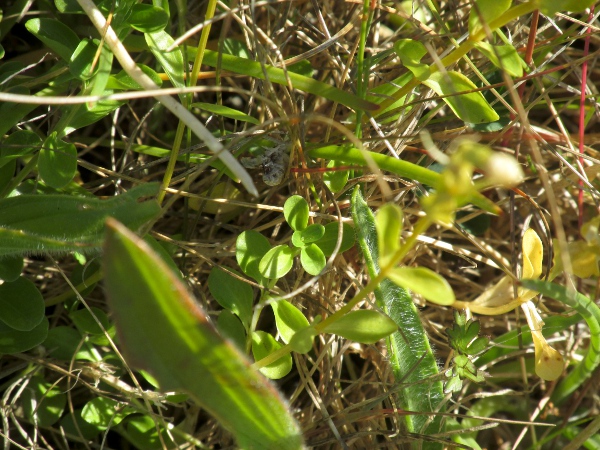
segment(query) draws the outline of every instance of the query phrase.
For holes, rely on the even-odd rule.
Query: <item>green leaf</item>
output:
[[[298,247],[302,247],[306,245],[317,241],[323,237],[325,233],[325,227],[320,224],[312,224],[303,230],[299,231],[295,231],[292,236],[292,242],[294,246]]]
[[[590,7],[594,4],[596,0],[537,0],[539,3],[539,7],[543,14],[548,15],[553,15],[558,12],[563,11],[577,12],[582,11]]]
[[[211,293],[221,306],[237,315],[246,329],[249,329],[252,316],[253,291],[251,286],[247,283],[235,277],[216,266],[211,269],[208,279],[208,286]]]
[[[260,283],[263,279],[259,267],[260,261],[271,248],[270,242],[261,234],[253,230],[249,230],[241,233],[236,240],[236,260],[245,274],[253,278]]]
[[[155,200],[141,201],[144,197],[155,196],[160,186],[156,183],[148,183],[130,189],[127,193],[112,197],[107,200],[69,195],[23,195],[0,200],[0,256],[13,255],[21,255],[31,253],[77,251],[98,251],[102,241],[104,222],[107,217],[114,217],[136,230],[150,220],[155,219],[160,213],[160,207]]]
[[[12,282],[18,279],[24,267],[24,261],[23,257],[19,256],[8,256],[0,259],[0,280],[7,282]]]
[[[331,170],[333,171],[328,171],[323,174],[323,180],[326,186],[334,193],[338,193],[344,189],[348,181],[350,173],[348,170]],[[343,166],[345,164],[332,160],[327,163],[327,168],[335,168]]]
[[[335,322],[327,326],[324,331],[331,334],[335,334],[354,341],[366,344],[373,344],[382,339],[397,331],[398,327],[395,322],[386,315],[374,310],[357,310],[350,312]]]
[[[70,60],[69,69],[72,75],[81,80],[88,80],[95,74],[92,72],[94,59],[100,42],[88,39],[83,39],[78,45],[76,49],[71,56]]]
[[[282,339],[286,344],[290,342],[295,333],[309,326],[309,322],[299,309],[286,300],[278,300],[280,301],[272,302],[271,304],[275,317],[277,329]]]
[[[282,347],[282,344],[276,341],[272,335],[262,331],[257,331],[252,334],[252,353],[257,362]],[[293,364],[291,354],[288,353],[274,362],[260,369],[260,372],[268,378],[273,379],[279,379],[284,377],[291,371]]]
[[[472,92],[460,94],[462,92],[467,92],[477,89],[474,83],[462,74],[454,71],[446,72],[435,72],[427,79],[422,82],[443,98],[444,102],[448,105],[458,118],[466,122],[478,124],[479,123],[493,122],[499,119],[498,115],[485,99],[481,92]]]
[[[86,422],[81,416],[81,409],[77,409],[73,413],[69,413],[60,420],[60,424],[61,430],[67,435],[76,436],[86,440],[93,440],[102,430],[99,428]]]
[[[221,116],[235,120],[251,123],[255,125],[259,125],[260,124],[259,120],[249,115],[243,113],[235,109],[227,107],[222,105],[200,102],[195,102],[190,106],[196,107],[208,112]]]
[[[302,266],[308,274],[315,276],[321,273],[321,271],[325,268],[326,264],[326,259],[323,253],[319,247],[316,244],[312,243],[301,249],[300,258]]]
[[[239,448],[302,449],[302,438],[298,426],[288,411],[285,403],[270,383],[251,368],[245,357],[231,344],[220,337],[209,321],[206,314],[189,294],[182,283],[142,241],[115,221],[109,221],[104,256],[105,281],[110,306],[126,359],[131,365],[149,371],[158,381],[162,389],[186,392],[237,437]]]
[[[497,67],[505,71],[510,75],[514,77],[521,77],[523,74],[523,68],[522,61],[514,47],[510,44],[494,46],[486,42],[480,42],[476,44],[476,48],[483,54]]]
[[[454,292],[448,282],[440,275],[424,267],[397,267],[388,272],[387,277],[396,284],[412,291],[422,296],[426,299],[434,303],[441,305],[452,305],[455,300]]]
[[[49,330],[43,341],[43,345],[51,357],[63,361],[79,360],[98,361],[98,357],[94,353],[93,349],[87,342],[81,343],[84,339],[78,331],[72,327],[62,326],[58,326]]]
[[[111,89],[138,90],[142,90],[144,89],[124,71],[120,71],[119,73],[110,76],[106,88]],[[137,65],[140,70],[150,77],[159,88],[162,84],[162,80],[156,71],[146,65],[137,63]]]
[[[319,333],[311,326],[300,330],[293,335],[289,343],[293,351],[301,354],[305,354],[312,350],[314,338]]]
[[[506,11],[511,7],[512,0],[475,0],[469,16],[469,32],[471,36],[480,31],[483,27],[502,15]]]
[[[281,278],[291,270],[293,264],[294,252],[288,245],[280,245],[273,248],[266,253],[260,261],[259,266],[259,273],[265,278],[273,280]]]
[[[127,21],[131,27],[139,31],[146,33],[158,32],[164,29],[168,23],[169,17],[167,13],[164,9],[157,6],[146,4],[134,4],[131,9],[131,13],[127,20]]]
[[[157,32],[144,34],[146,41],[150,49],[160,64],[175,87],[185,87],[184,75],[183,55],[180,48],[176,47],[173,51],[167,52],[167,50],[174,42],[173,38],[163,30]]]
[[[443,387],[439,377],[438,365],[421,320],[421,315],[407,290],[398,286],[387,279],[383,279],[375,293],[377,304],[398,326],[400,330],[392,334],[387,341],[389,362],[396,381],[402,385],[396,398],[401,407],[407,410],[428,413],[438,411],[439,405],[444,403]],[[356,226],[357,240],[360,245],[370,279],[375,278],[379,273],[379,253],[373,213],[362,196],[360,186],[357,186],[352,195],[351,203],[352,217]],[[444,433],[445,426],[441,416],[433,415],[431,420],[429,414],[405,416],[405,425],[410,432],[431,434]],[[444,445],[437,442],[422,446],[428,450],[441,450]]]
[[[387,203],[378,211],[375,217],[375,225],[378,238],[379,258],[379,262],[380,266],[386,266],[395,253],[400,249],[400,240],[403,223],[403,214],[401,209],[396,205],[391,203]]]
[[[309,206],[306,200],[302,197],[298,195],[293,195],[287,199],[284,205],[284,216],[286,221],[294,231],[302,231],[307,227],[309,218]]]
[[[60,418],[66,406],[66,395],[57,387],[52,387],[52,383],[47,382],[41,377],[35,376],[32,377],[21,395],[20,400],[23,408],[23,412],[28,421],[40,427],[49,427],[56,423]]]
[[[74,32],[66,25],[62,22],[58,20],[47,18],[36,18],[28,20],[25,24],[27,30],[39,39],[55,53],[68,63],[71,59],[72,55],[79,44],[80,40]]]
[[[85,335],[90,335],[87,340],[93,344],[102,345],[111,345],[105,334],[106,332],[110,338],[114,338],[115,334],[114,326],[111,324],[106,313],[102,310],[96,307],[91,307],[91,312],[87,309],[83,309],[72,311],[69,315],[70,318],[81,333]]]
[[[29,155],[40,148],[42,144],[41,138],[34,132],[27,130],[18,130],[7,137],[2,143],[0,147],[0,165],[8,161]]]
[[[81,412],[81,417],[88,423],[102,430],[118,425],[127,415],[137,412],[136,410],[131,407],[124,407],[114,400],[104,397],[95,397],[84,406]]]
[[[245,352],[246,342],[246,331],[243,324],[237,316],[228,310],[222,310],[217,319],[217,328],[222,336],[231,340],[241,352]]]
[[[77,171],[77,151],[74,145],[58,139],[56,133],[52,133],[45,141],[38,160],[38,165],[40,176],[46,184],[56,189],[60,189],[67,185],[73,178]]]
[[[77,0],[54,0],[54,3],[57,9],[60,13],[71,14],[83,14],[84,12]]]
[[[107,116],[112,112],[123,105],[126,102],[111,100],[102,100],[94,103],[93,105],[87,104],[76,106],[77,110],[73,115],[66,115],[65,117],[69,120],[64,123],[62,129],[62,133],[65,135],[69,134],[78,129],[87,126],[96,122]],[[106,91],[102,94],[107,95],[111,94],[111,91]]]
[[[400,39],[394,43],[394,50],[400,58],[404,66],[411,71],[417,80],[424,81],[430,76],[430,70],[428,65],[420,62],[423,57],[428,53],[426,47],[421,42],[410,39]]]
[[[45,313],[45,309],[43,297],[34,284],[24,277],[20,277],[16,280],[11,282],[4,282],[0,287],[0,320],[10,327],[18,331],[31,331],[40,324],[44,317]]]
[[[12,328],[0,321],[0,353],[5,354],[12,354],[21,353],[30,350],[40,344],[45,340],[48,333],[49,322],[47,318],[43,317],[42,321],[33,329],[29,331],[19,331]]]
[[[325,225],[325,229],[324,236],[315,243],[321,250],[326,257],[328,257],[332,255],[338,240],[339,222],[332,222]],[[354,236],[355,232],[353,227],[347,223],[342,223],[342,240],[339,251],[340,254],[348,250],[353,247],[355,241]]]

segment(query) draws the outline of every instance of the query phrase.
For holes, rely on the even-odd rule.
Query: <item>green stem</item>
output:
[[[528,2],[520,4],[510,9],[494,20],[491,21],[488,25],[489,30],[493,32],[519,17],[538,9],[539,6],[537,1],[533,0]],[[487,35],[485,29],[481,29],[470,37],[451,53],[441,60],[442,67],[447,67],[457,62],[465,55],[474,48],[476,44],[484,39]],[[394,103],[405,96],[420,84],[419,80],[413,77],[410,81],[380,104],[379,112],[383,112]],[[439,71],[439,67],[434,63],[429,66],[431,74]],[[372,115],[377,116],[377,111]]]

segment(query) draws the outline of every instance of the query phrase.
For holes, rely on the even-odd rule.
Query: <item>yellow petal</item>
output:
[[[516,308],[524,301],[520,298],[514,299],[513,291],[512,278],[506,275],[496,284],[482,293],[481,295],[471,302],[459,301],[454,302],[452,306],[458,309],[469,309],[474,313],[485,315],[499,315],[510,311]]]
[[[523,270],[522,279],[536,279],[540,277],[542,273],[543,247],[543,243],[535,231],[531,227],[525,231],[522,241],[523,261]]]
[[[528,301],[521,305],[526,317],[529,326],[531,330],[535,351],[535,370],[537,375],[541,378],[548,381],[556,380],[562,373],[564,366],[564,361],[560,353],[548,344],[541,331],[544,323],[532,302]]]

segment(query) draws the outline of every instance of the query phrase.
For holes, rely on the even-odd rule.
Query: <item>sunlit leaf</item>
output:
[[[510,44],[502,45],[492,45],[486,42],[479,42],[476,46],[479,51],[483,54],[497,67],[506,71],[510,75],[514,77],[521,77],[523,74],[523,70],[522,61],[514,47]]]
[[[427,79],[422,82],[439,95],[443,96],[443,101],[450,107],[457,117],[466,122],[473,123],[478,123],[493,122],[499,119],[498,115],[485,99],[481,92],[469,92],[477,89],[474,83],[462,74],[454,71],[449,71],[445,72],[435,72]]]
[[[441,305],[450,305],[454,303],[455,299],[454,293],[448,282],[440,275],[424,267],[397,267],[388,272],[387,277],[395,283],[420,295],[432,302]]]
[[[293,263],[294,251],[288,245],[279,245],[268,251],[261,259],[259,265],[259,273],[265,278],[273,280],[281,278],[291,270]]]
[[[49,427],[56,423],[60,418],[66,406],[66,394],[62,392],[60,388],[55,386],[38,376],[34,376],[29,382],[21,395],[20,400],[25,416],[30,423],[33,423],[41,427]]]
[[[315,276],[319,274],[325,268],[326,264],[326,259],[323,253],[319,247],[315,244],[311,243],[301,249],[300,258],[302,266],[308,274]]]
[[[252,334],[252,352],[255,359],[257,361],[269,355],[282,347],[282,344],[276,341],[273,336],[268,333],[261,331],[257,331]],[[268,378],[273,379],[280,379],[287,375],[292,370],[293,364],[291,354],[288,353],[274,362],[260,369],[260,372]]]
[[[338,335],[350,340],[367,344],[372,344],[389,335],[396,331],[398,328],[395,322],[386,315],[377,311],[371,310],[358,310],[350,312],[335,322],[327,326],[324,330],[325,332]]]
[[[109,303],[126,359],[130,365],[146,370],[156,378],[162,389],[185,392],[236,436],[239,446],[243,448],[294,449],[302,447],[302,438],[298,427],[280,396],[268,381],[251,369],[248,361],[233,345],[219,336],[202,309],[189,294],[183,284],[142,241],[115,221],[111,221],[108,229],[104,255],[104,272]]]
[[[167,49],[175,42],[169,34],[164,31],[159,31],[151,33],[145,33],[144,35],[147,43],[150,49],[160,64],[175,87],[185,87],[184,78],[183,55],[181,49],[178,47],[168,53]]]
[[[243,113],[235,109],[231,108],[221,105],[209,103],[201,102],[195,102],[190,106],[199,108],[205,111],[213,113],[217,115],[217,116],[221,116],[235,120],[252,123],[252,124],[257,125],[260,123],[259,120],[249,115]]]
[[[130,407],[124,407],[114,400],[106,397],[95,397],[84,405],[80,416],[88,423],[102,429],[118,425],[126,416],[136,412],[136,410]]]
[[[545,15],[552,15],[558,12],[563,11],[577,12],[582,11],[594,4],[596,0],[538,0],[540,9]]]
[[[286,344],[290,342],[295,333],[309,326],[309,322],[299,309],[286,300],[281,300],[270,303],[275,316],[277,329],[282,339]]]
[[[499,17],[511,7],[512,0],[475,0],[470,12],[469,19],[469,33],[472,35],[481,30],[484,26],[489,24],[490,22]]]
[[[244,273],[253,278],[259,282],[264,279],[259,269],[259,265],[262,259],[272,247],[268,240],[261,234],[253,230],[248,230],[241,233],[236,240],[236,259]]]
[[[38,166],[40,175],[44,182],[50,186],[59,189],[67,185],[73,178],[77,170],[77,151],[75,145],[57,138],[56,134],[52,133],[45,141],[38,160]]]
[[[321,250],[326,257],[330,257],[334,250],[338,240],[338,233],[340,225],[338,222],[331,222],[325,225],[325,231],[323,237],[314,243],[321,249]],[[342,223],[342,238],[339,253],[343,253],[353,247],[355,241],[354,236],[354,228],[347,223]]]
[[[424,45],[418,41],[410,39],[400,39],[394,43],[394,49],[400,58],[404,66],[411,71],[416,78],[422,81],[428,78],[430,74],[430,70],[428,65],[420,62],[423,57],[428,53]]]
[[[306,200],[302,197],[298,195],[293,195],[287,199],[284,205],[284,216],[286,221],[294,231],[302,231],[307,227],[309,218],[309,206]]]
[[[69,27],[59,20],[48,18],[36,18],[28,20],[25,24],[26,29],[39,39],[54,52],[64,60],[68,62],[78,45],[80,40],[75,33]]]
[[[403,214],[401,209],[396,205],[392,203],[387,203],[378,211],[375,217],[375,225],[378,237],[379,257],[379,262],[380,266],[386,266],[391,258],[400,248],[400,238],[403,225]]]
[[[131,9],[131,13],[127,20],[127,21],[132,28],[145,33],[150,33],[162,30],[166,27],[169,17],[166,11],[160,7],[148,4],[134,4]]]
[[[325,233],[325,227],[320,224],[311,224],[303,230],[294,232],[292,237],[292,241],[293,245],[297,247],[301,247],[306,245],[317,241],[323,237]]]

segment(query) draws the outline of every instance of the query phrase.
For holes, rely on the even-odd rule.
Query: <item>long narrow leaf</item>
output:
[[[108,225],[105,247],[104,264],[107,292],[121,342],[128,362],[137,368],[146,370],[154,376],[164,390],[184,391],[236,436],[240,447],[248,449],[302,449],[302,439],[298,426],[278,392],[262,375],[251,369],[246,357],[237,350],[233,344],[219,336],[205,313],[187,291],[182,283],[148,246],[118,222],[111,220]]]
[[[405,387],[400,392],[401,406],[410,411],[419,412],[433,412],[444,397],[441,380],[426,382],[439,373],[437,364],[417,310],[408,291],[385,279],[375,292],[377,303],[396,323],[401,331],[393,333],[387,340],[389,359],[395,379],[402,382]],[[363,252],[370,277],[374,278],[379,272],[379,254],[375,221],[373,214],[357,187],[352,197],[352,215],[357,233],[357,238]],[[429,418],[425,415],[406,415],[407,428],[410,432],[430,434],[443,432],[441,417],[436,417],[427,425]],[[423,449],[442,449],[442,444],[431,442],[423,442]]]

